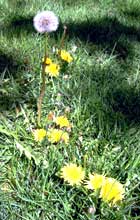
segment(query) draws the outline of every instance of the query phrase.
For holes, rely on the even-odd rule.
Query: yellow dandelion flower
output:
[[[50,129],[49,129],[47,133],[48,140],[52,143],[58,143],[61,139],[63,131],[58,129],[52,129],[54,128]]]
[[[67,132],[63,132],[61,138],[62,142],[63,140],[65,144],[68,144],[69,140],[69,136]]]
[[[63,60],[69,63],[73,61],[73,59],[69,52],[65,51],[66,50],[61,50],[59,53],[62,60]]]
[[[105,176],[97,174],[91,175],[90,173],[89,177],[89,181],[87,181],[87,188],[89,189],[96,190],[101,188],[105,180]]]
[[[46,66],[45,71],[49,76],[55,77],[59,76],[59,74],[60,66],[58,64],[52,63],[50,65]]]
[[[34,138],[36,141],[41,141],[45,138],[46,134],[46,130],[42,129],[37,129],[33,132]]]
[[[46,66],[47,65],[49,65],[53,62],[52,61],[51,59],[47,57],[45,61]],[[44,57],[42,60],[43,64],[44,62]]]
[[[113,204],[117,203],[117,202],[122,200],[124,197],[125,189],[124,191],[123,185],[116,180],[112,178],[106,178],[103,185],[102,185],[100,193],[100,197],[104,200],[103,201],[110,203],[112,202]]]
[[[68,120],[65,116],[59,116],[55,118],[55,123],[61,127],[59,128],[65,127],[69,127],[70,125],[70,124]]]
[[[53,129],[49,129],[49,131],[47,133],[48,140],[52,143],[57,143],[61,141],[63,141],[66,145],[67,143],[68,145],[69,137],[68,133],[63,131],[64,130],[55,129],[51,128]]]
[[[61,169],[61,177],[71,185],[73,186],[74,185],[80,185],[80,184],[84,178],[85,176],[85,172],[82,167],[76,165],[76,164],[71,163],[69,164],[68,164]]]

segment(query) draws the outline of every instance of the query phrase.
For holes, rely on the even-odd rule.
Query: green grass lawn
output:
[[[140,0],[117,1],[111,0],[75,0],[0,0],[0,7],[1,11],[0,18],[0,138],[0,219],[7,220],[84,220],[127,220],[140,219],[140,120]],[[63,25],[67,25],[67,34],[64,44],[64,48],[72,53],[74,60],[60,75],[57,79],[47,80],[46,90],[42,108],[42,128],[48,129],[46,118],[50,111],[54,111],[59,114],[63,114],[69,108],[68,117],[72,125],[69,144],[50,144],[47,139],[40,143],[36,142],[30,129],[36,129],[37,109],[37,101],[39,94],[41,67],[41,62],[44,51],[44,40],[43,35],[37,33],[33,26],[33,18],[37,11],[52,10],[60,19],[60,25],[56,33],[50,33],[47,48],[51,56],[53,47],[59,44],[63,30]],[[85,168],[86,175],[93,172],[114,178],[125,186],[125,197],[117,207],[111,207],[100,199],[97,200],[93,192],[87,190],[82,187],[70,186],[60,178],[60,170],[65,164],[72,162]],[[90,207],[95,207],[96,211],[92,217],[88,212]],[[17,148],[21,146],[25,147],[23,151]],[[71,52],[76,45],[76,52]]]

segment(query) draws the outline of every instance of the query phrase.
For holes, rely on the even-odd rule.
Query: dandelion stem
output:
[[[67,27],[65,26],[63,27],[64,29],[60,43],[60,52],[63,47],[64,43],[64,41],[66,34]]]
[[[47,58],[47,44],[48,36],[46,32],[45,34],[45,49],[44,53],[45,51],[44,58]],[[45,64],[45,59],[44,62]]]
[[[45,73],[46,63],[45,63],[47,56],[47,33],[45,36],[45,48],[44,61],[42,62],[42,66],[41,79],[42,83],[40,89],[40,94],[38,99],[37,108],[37,113],[38,117],[37,118],[37,122],[38,126],[40,126],[41,118],[42,102],[44,97],[46,85],[46,78]]]

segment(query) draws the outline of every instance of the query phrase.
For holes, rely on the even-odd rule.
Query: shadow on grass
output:
[[[71,23],[67,24],[69,36],[72,37],[78,37],[81,41],[85,42],[92,43],[105,49],[107,53],[116,55],[117,58],[125,60],[129,55],[130,64],[133,59],[133,41],[137,41],[140,42],[140,29],[133,26],[127,26],[121,23],[115,18],[105,17],[95,21],[88,20],[84,22],[80,23]],[[124,75],[127,74],[127,68],[129,68],[128,64],[124,62],[122,64],[118,63],[116,68],[120,68],[117,74],[112,74],[114,71],[113,67],[109,74],[101,71],[97,72],[91,74],[91,81],[93,81],[93,86],[97,86],[97,91],[100,95],[99,99],[101,100],[99,106],[101,106],[103,113],[106,118],[108,114],[110,118],[110,121],[114,114],[119,115],[121,120],[124,115],[124,119],[130,122],[134,121],[135,122],[140,122],[140,97],[139,92],[136,91],[135,88],[128,85]],[[82,91],[84,99],[87,95],[86,91]],[[84,82],[85,86],[87,84]],[[105,86],[103,89],[103,84]]]
[[[0,51],[0,111],[10,110],[18,104],[16,103],[21,103],[29,101],[31,101],[32,104],[34,102],[33,99],[33,98],[30,92],[30,87],[28,86],[30,79],[28,81],[28,77],[23,73],[28,72],[28,71],[30,67],[24,61],[14,57],[13,55],[7,54],[2,51]]]
[[[126,17],[127,16],[132,19],[140,19],[140,10],[126,10],[128,11],[123,11],[123,13]]]
[[[86,21],[81,23],[70,23],[66,24],[68,28],[68,33],[70,38],[74,38],[77,37],[82,41],[95,44],[95,45],[100,46],[104,49],[105,49],[107,53],[115,55],[120,58],[125,59],[130,55],[134,56],[133,55],[133,47],[131,43],[131,40],[133,43],[133,40],[140,41],[140,30],[139,30],[134,27],[132,27],[126,26],[122,24],[115,18],[104,17],[104,18],[95,21],[89,20]],[[27,34],[36,33],[36,32],[33,26],[33,16],[25,17],[19,16],[21,17],[13,17],[13,18],[8,25],[8,26],[3,29],[4,32],[7,33],[7,36],[11,37],[11,35],[14,35],[18,37],[22,35],[23,33]],[[60,24],[60,28],[59,28],[58,32],[55,33],[56,39],[57,40],[58,35],[61,36],[62,32],[62,24]],[[92,54],[93,52],[90,46],[89,47],[89,54]]]
[[[21,61],[14,59],[12,55],[4,53],[3,51],[0,51],[0,74],[4,74],[5,79],[6,78],[9,77],[8,74],[9,72],[13,77],[16,76],[17,71],[19,68],[23,68],[23,63]]]
[[[125,124],[129,124],[134,123],[140,124],[140,94],[138,90],[139,89],[136,89],[134,85],[129,85],[125,78],[125,74],[124,72],[124,77],[121,76],[122,73],[119,73],[121,74],[115,77],[112,77],[112,79],[108,85],[108,88],[104,95],[102,105],[107,107],[103,109],[105,110],[107,115],[109,111],[110,113],[111,119],[110,117],[110,121],[113,116],[118,117],[118,120],[123,121],[124,119]],[[127,72],[127,68],[125,71]],[[101,89],[101,84],[100,87]]]
[[[113,95],[113,100],[112,107],[115,112],[120,112],[124,115],[131,121],[137,122],[140,123],[140,93],[136,91],[134,87],[130,87],[124,88],[126,87],[122,87],[113,92],[112,97]]]
[[[138,202],[134,202],[136,203],[131,209],[131,215],[132,217],[136,217],[137,220],[139,216],[140,218],[140,201],[136,201]],[[140,189],[136,189],[138,190],[136,193],[137,194],[139,194],[139,190]]]
[[[100,46],[104,49],[110,54],[114,54],[123,59],[128,58],[126,57],[133,53],[132,52],[133,48],[131,42],[136,41],[140,41],[140,30],[134,27],[124,26],[126,25],[122,24],[115,18],[104,17],[95,21],[91,19],[88,20],[81,23],[74,23],[76,22],[66,24],[68,28],[68,33],[70,38],[74,38],[77,37],[82,41],[92,43],[98,46]],[[8,25],[8,26],[3,29],[7,35],[7,36],[16,35],[17,37],[21,36],[21,34],[25,33],[27,34],[36,33],[36,32],[33,26],[33,16],[25,17],[21,16],[19,17],[13,17],[13,18]],[[56,38],[56,40],[58,35],[61,36],[63,30],[62,25],[61,23],[58,32],[55,33]],[[90,50],[90,54],[94,51]]]
[[[104,134],[108,140],[115,128],[115,132],[116,130],[115,126],[122,131],[123,131],[133,123],[138,124],[140,123],[140,96],[139,92],[134,85],[129,85],[127,81],[127,74],[129,67],[125,66],[120,68],[119,62],[111,63],[110,62],[110,66],[102,70],[102,68],[94,66],[84,70],[84,77],[80,72],[80,81],[75,78],[72,80],[80,82],[75,88],[74,83],[71,79],[71,88],[68,92],[69,96],[69,104],[71,101],[72,97],[77,97],[81,96],[81,101],[80,103],[83,110],[83,116],[85,121],[91,118],[93,124],[97,129],[95,132],[95,137],[102,130]]]
[[[104,17],[104,18],[95,21],[89,20],[86,21],[81,23],[68,23],[67,25],[70,38],[71,37],[77,37],[81,40],[85,42],[89,42],[104,47],[108,53],[112,53],[113,50],[115,54],[116,55],[123,58],[124,59],[129,55],[129,51],[131,54],[131,45],[126,42],[126,38],[131,41],[132,40],[140,41],[140,30],[139,30],[134,27],[124,26],[126,25],[122,24],[115,18]]]
[[[28,34],[35,33],[35,30],[33,26],[33,16],[26,17],[22,16],[16,16],[14,17],[13,17],[7,25],[3,25],[1,28],[2,32],[7,34],[7,37],[12,37],[10,36],[15,35],[17,37],[21,36],[23,33]]]
[[[11,112],[18,110],[16,111],[20,110],[20,105],[22,105],[26,103],[27,105],[28,103],[28,106],[36,111],[36,99],[32,96],[31,95],[29,91],[27,89],[29,88],[25,87],[21,87],[25,90],[23,91],[19,90],[18,92],[17,90],[17,94],[13,93],[14,94],[2,94],[0,91],[0,112],[4,112],[5,114],[5,111]],[[26,93],[25,91],[26,89]]]
[[[128,121],[128,123],[135,122],[140,122],[140,96],[133,86],[128,85],[125,76],[127,73],[127,68],[130,68],[124,62],[122,67],[118,62],[117,64],[118,66],[113,67],[113,65],[111,70],[107,70],[107,72],[102,72],[102,70],[95,71],[88,76],[91,80],[96,88],[93,92],[98,93],[97,96],[98,104],[96,101],[92,101],[92,99],[97,99],[91,94],[87,95],[88,88],[84,89],[85,85],[89,83],[84,82],[82,89],[82,95],[84,102],[89,99],[90,107],[88,108],[92,109],[92,104],[93,106],[98,105],[94,112],[98,112],[99,107],[103,113],[104,117],[104,122],[108,118],[113,124],[116,118],[121,121]],[[125,60],[129,55],[129,58],[133,59],[133,41],[140,41],[140,30],[132,26],[127,26],[121,23],[115,18],[104,17],[104,18],[94,21],[88,20],[84,22],[80,23],[71,23],[67,24],[68,28],[68,32],[70,37],[78,37],[81,41],[85,42],[92,43],[105,49],[107,53],[116,55],[119,58]],[[113,68],[118,68],[117,73],[113,75],[114,70]],[[106,73],[110,71],[110,74]],[[93,53],[93,51],[90,52]]]
[[[0,111],[3,112],[11,110],[15,109],[13,110],[15,110],[18,105],[19,107],[19,103],[21,103],[21,101],[20,97],[18,97],[13,95],[13,96],[2,94],[0,92]]]

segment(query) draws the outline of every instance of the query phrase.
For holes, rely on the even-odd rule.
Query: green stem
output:
[[[40,93],[37,104],[37,115],[38,115],[37,119],[37,123],[40,128],[41,117],[42,105],[42,104],[45,93],[46,85],[46,76],[45,72],[46,64],[45,62],[47,57],[47,35],[45,35],[45,49],[44,60],[42,64],[42,69],[41,78],[42,82],[40,90]]]
[[[64,29],[60,43],[60,52],[63,47],[64,43],[64,41],[66,34],[67,27],[65,26],[64,25]]]
[[[47,39],[48,36],[46,32],[45,35],[45,49],[44,53],[45,51],[44,58],[47,58],[47,41],[48,37]],[[45,62],[45,61],[44,60],[44,62]]]

